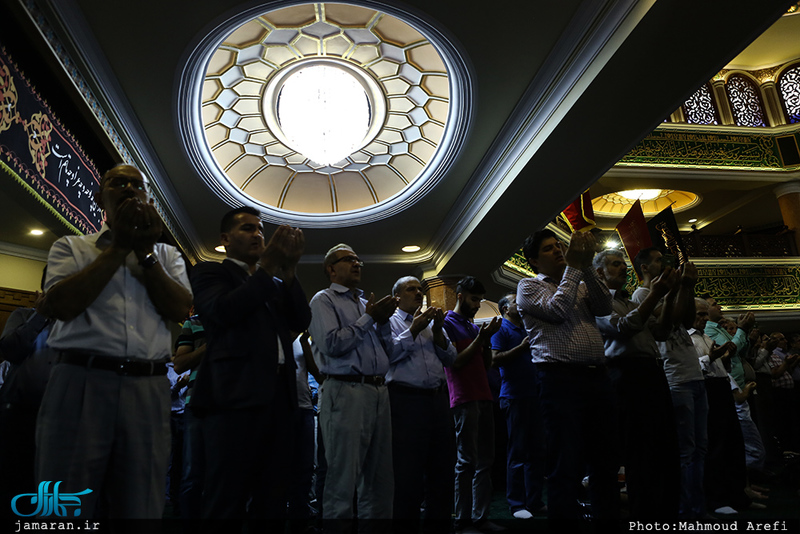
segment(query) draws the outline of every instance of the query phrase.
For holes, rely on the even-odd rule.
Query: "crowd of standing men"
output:
[[[423,308],[423,289],[416,277],[402,277],[382,299],[359,290],[363,263],[352,247],[341,243],[328,250],[322,265],[330,285],[308,300],[295,271],[304,250],[304,232],[282,225],[266,240],[258,211],[246,207],[227,212],[220,225],[226,260],[196,264],[190,275],[175,248],[157,241],[163,229],[140,170],[123,164],[105,173],[96,199],[108,218],[98,234],[59,239],[50,252],[43,298],[0,342],[2,357],[15,362],[14,388],[2,387],[3,458],[22,458],[0,487],[4,502],[43,480],[60,481],[60,492],[81,495],[82,517],[153,519],[163,515],[170,438],[180,427],[184,440],[172,443],[171,493],[190,529],[228,533],[248,521],[250,530],[280,531],[288,518],[293,529],[306,529],[314,463],[315,417],[307,380],[308,372],[319,382],[317,496],[325,530],[333,532],[492,532],[504,529],[489,519],[495,441],[494,398],[486,369],[498,367],[502,376],[500,403],[508,431],[507,500],[513,516],[524,520],[546,512],[553,532],[580,532],[582,482],[587,475],[593,529],[616,533],[620,517],[619,467],[624,464],[631,519],[705,518],[708,512],[747,506],[764,495],[749,483],[748,473],[764,470],[774,434],[789,429],[784,446],[796,438],[796,420],[784,426],[768,411],[760,428],[749,410],[758,379],[746,370],[768,374],[774,402],[782,400],[779,384],[796,369],[781,333],[765,340],[753,331],[753,314],[744,315],[727,331],[717,301],[695,298],[696,270],[690,262],[677,269],[663,265],[658,250],[643,250],[633,261],[641,285],[632,296],[625,291],[628,267],[621,251],[597,251],[592,233],[575,233],[566,248],[550,230],[537,231],[524,242],[523,253],[536,274],[500,300],[501,316],[476,326],[474,319],[487,290],[472,276],[458,281],[455,309]],[[184,321],[193,303],[195,315],[185,322],[171,361],[169,321]],[[188,389],[185,413],[170,420],[170,405]],[[22,402],[8,395],[40,390]]]

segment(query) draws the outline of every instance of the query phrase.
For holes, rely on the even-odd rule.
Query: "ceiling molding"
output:
[[[49,250],[44,250],[0,241],[0,254],[38,261],[47,262]]]
[[[655,178],[663,180],[680,180],[684,181],[713,180],[751,182],[780,183],[795,179],[800,179],[800,169],[791,171],[780,172],[762,169],[754,170],[695,167],[697,168],[651,167],[646,165],[636,166],[625,165],[627,166],[614,166],[602,177],[631,179],[642,178],[645,173],[648,179]]]

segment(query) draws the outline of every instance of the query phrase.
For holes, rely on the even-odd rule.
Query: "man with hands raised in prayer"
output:
[[[357,492],[359,528],[367,532],[389,531],[392,517],[394,485],[392,462],[392,439],[389,395],[385,382],[393,349],[392,333],[389,321],[397,306],[397,299],[388,295],[376,301],[374,295],[364,300],[360,286],[363,263],[350,246],[340,243],[328,251],[323,262],[325,273],[331,283],[329,288],[319,291],[311,300],[312,320],[309,328],[314,356],[320,371],[328,377],[320,388],[320,425],[326,449],[328,468],[323,498],[323,518],[329,531],[348,530],[353,517],[353,499]]]
[[[184,260],[174,247],[157,242],[162,232],[162,222],[152,202],[148,202],[145,176],[131,165],[118,165],[104,174],[94,200],[105,211],[106,221],[97,234],[63,237],[53,244],[48,258],[46,296],[38,307],[42,314],[55,318],[48,343],[59,355],[48,383],[37,422],[37,481],[61,481],[59,492],[81,494],[82,516],[95,517],[98,499],[104,499],[109,518],[161,519],[165,499],[164,486],[170,443],[170,395],[166,376],[171,340],[168,322],[184,319],[192,303]]]
[[[391,405],[393,462],[395,479],[394,512],[395,533],[419,532],[421,505],[425,502],[425,532],[448,532],[450,528],[453,500],[453,473],[455,457],[455,446],[453,422],[449,407],[448,393],[444,368],[452,365],[458,353],[443,329],[444,314],[441,308],[429,307],[423,312],[423,289],[418,279],[409,276],[398,279],[391,292],[398,301],[398,307],[390,319],[394,344],[387,380]]]
[[[454,344],[458,354],[450,367],[445,368],[449,390],[450,404],[455,426],[457,454],[455,473],[455,532],[494,531],[505,529],[488,520],[492,491],[491,480],[491,469],[494,457],[494,432],[493,397],[490,389],[486,369],[492,364],[491,338],[500,328],[500,318],[496,317],[478,327],[473,321],[480,307],[486,291],[481,282],[474,277],[468,276],[461,279],[456,286],[457,299],[455,308],[444,316],[444,329]]]
[[[199,367],[191,404],[194,413],[202,418],[201,428],[206,454],[203,512],[205,519],[242,521],[245,517],[256,522],[269,522],[279,531],[286,512],[286,496],[292,447],[291,432],[292,411],[298,408],[291,331],[304,331],[312,319],[306,297],[295,275],[296,266],[303,253],[305,240],[301,230],[285,226],[278,227],[266,245],[259,212],[247,206],[225,213],[220,225],[221,237],[227,256],[223,262],[204,262],[195,267],[191,276],[195,297],[195,308],[204,326],[207,343],[206,355]],[[211,521],[205,523],[209,532],[219,532],[220,528]]]
[[[579,489],[588,464],[590,475],[589,486],[595,530],[616,532],[619,509],[617,479],[617,423],[615,398],[605,365],[604,343],[594,317],[612,314],[611,295],[592,265],[595,249],[595,237],[589,232],[572,234],[566,253],[553,231],[545,229],[532,234],[524,243],[523,251],[530,266],[539,275],[521,281],[518,286],[517,302],[530,342],[532,355],[540,385],[540,403],[547,441],[548,489],[548,519],[555,532],[576,532],[580,530]]]

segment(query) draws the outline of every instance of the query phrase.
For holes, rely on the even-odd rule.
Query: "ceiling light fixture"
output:
[[[404,252],[411,253],[419,251],[422,247],[414,245],[408,245],[410,246],[406,246],[402,247],[402,251]]]
[[[287,77],[279,93],[277,103],[277,116],[282,130],[290,145],[312,161],[322,165],[330,165],[343,160],[361,147],[370,127],[370,103],[363,84],[346,68],[331,64],[315,64],[298,70]]]
[[[44,234],[44,230],[34,229],[30,231],[30,234],[36,236],[40,236]]]
[[[698,219],[694,218],[688,220],[689,223],[696,223]]]
[[[660,195],[662,191],[661,189],[636,189],[623,191],[618,192],[619,195],[625,198],[632,200],[650,200],[654,199]]]
[[[612,240],[607,240],[605,244],[605,248],[608,249],[614,249],[618,247],[618,243],[616,241]]]
[[[217,245],[214,250],[221,253],[226,253],[226,248],[222,245]]]

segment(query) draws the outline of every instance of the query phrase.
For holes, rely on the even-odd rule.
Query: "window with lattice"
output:
[[[800,65],[796,65],[786,70],[780,77],[778,83],[779,92],[782,100],[786,117],[788,123],[800,123]]]
[[[716,106],[709,84],[704,84],[684,103],[683,108],[686,122],[692,124],[699,124],[714,125],[719,124]]]
[[[729,77],[725,85],[735,124],[738,126],[761,127],[767,127],[764,109],[759,92],[756,86],[748,77],[736,74]]]

